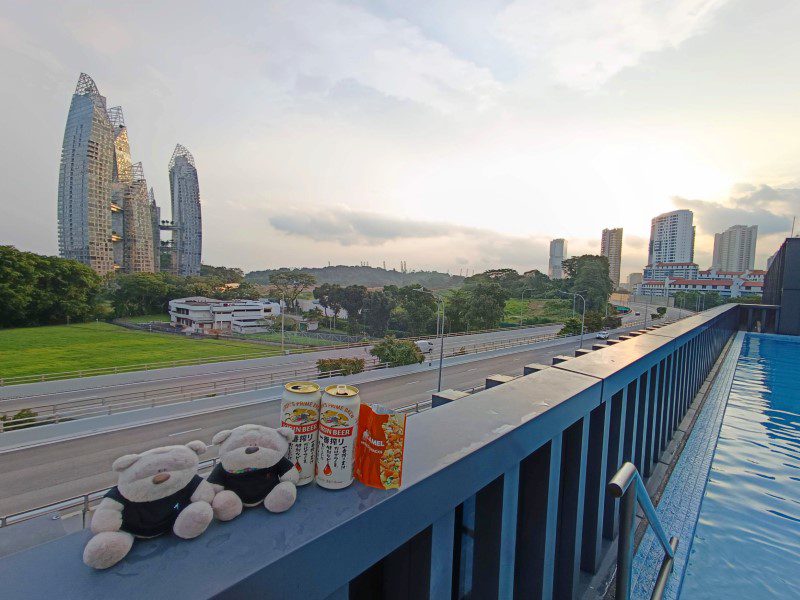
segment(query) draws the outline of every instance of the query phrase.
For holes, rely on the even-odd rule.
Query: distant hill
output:
[[[463,282],[464,277],[433,271],[414,271],[404,273],[400,271],[366,266],[351,266],[339,265],[319,268],[277,269],[250,272],[245,275],[245,280],[249,282],[264,285],[268,284],[270,274],[280,271],[304,272],[313,275],[319,284],[327,283],[345,286],[350,285],[361,285],[371,288],[377,288],[389,285],[395,285],[399,287],[407,285],[418,284],[431,289],[442,289],[460,286]]]

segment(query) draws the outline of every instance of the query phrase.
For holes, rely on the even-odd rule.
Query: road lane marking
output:
[[[471,368],[466,371],[468,372],[473,371],[478,369],[476,368],[478,367],[473,367],[475,368]]]
[[[181,435],[193,432],[202,430],[203,428],[201,427],[197,428],[179,432],[173,433],[168,435],[170,436],[167,437],[172,437]]]
[[[405,384],[407,385],[412,385],[418,383],[418,381],[413,381],[411,382]]]

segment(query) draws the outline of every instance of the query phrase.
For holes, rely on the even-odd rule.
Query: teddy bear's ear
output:
[[[128,468],[140,459],[140,454],[131,454],[129,455],[125,455],[115,460],[112,466],[112,470],[116,472],[120,472]]]
[[[198,440],[194,440],[186,444],[187,447],[193,451],[198,455],[202,454],[206,451],[207,447],[204,442]]]
[[[212,441],[212,445],[219,445],[229,438],[233,430],[222,430],[213,436]]]
[[[288,427],[281,427],[276,430],[282,436],[289,442],[290,442],[294,439],[295,435],[294,431]]]

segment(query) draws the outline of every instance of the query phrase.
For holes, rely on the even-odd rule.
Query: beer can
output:
[[[321,394],[319,386],[315,383],[298,381],[285,384],[281,405],[281,426],[290,428],[294,431],[295,436],[289,447],[286,457],[292,462],[299,473],[299,480],[297,485],[304,485],[310,483],[314,478],[318,437],[318,430]]]
[[[319,435],[316,468],[316,483],[322,487],[332,489],[339,489],[349,486],[353,480],[354,454],[360,404],[359,392],[357,388],[347,385],[331,385],[326,388],[322,396],[320,412]]]

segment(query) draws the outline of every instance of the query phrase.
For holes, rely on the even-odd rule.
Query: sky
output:
[[[651,217],[667,210],[693,209],[697,228],[696,262],[709,267],[714,233],[736,224],[759,225],[756,267],[763,267],[800,212],[800,35],[800,2],[789,0],[395,0],[219,2],[0,2],[0,68],[5,82],[0,101],[2,136],[0,143],[0,243],[46,254],[57,254],[56,200],[60,150],[70,99],[81,71],[91,75],[110,106],[123,106],[134,160],[140,162],[166,217],[169,213],[168,161],[176,142],[189,147],[198,166],[203,212],[203,263],[255,269],[365,263],[389,268],[436,269],[457,274],[499,267],[546,270],[548,240],[564,236],[571,254],[598,253],[603,227],[624,227],[622,276],[645,266]]]

